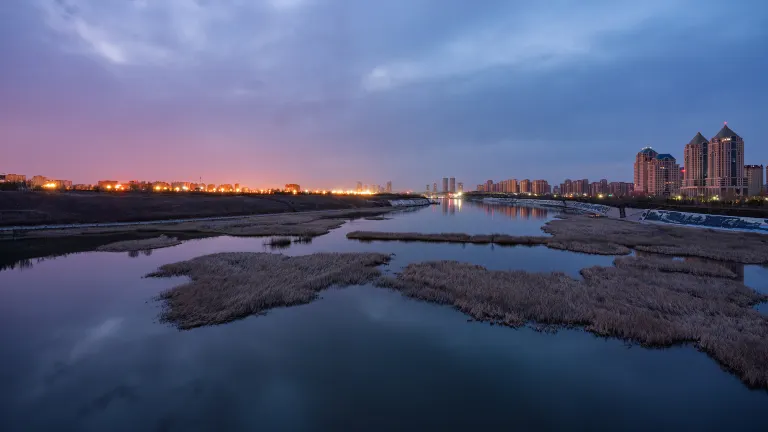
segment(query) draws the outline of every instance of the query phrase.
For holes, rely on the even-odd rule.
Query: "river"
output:
[[[229,324],[183,331],[156,322],[160,305],[152,299],[160,291],[185,282],[181,279],[146,279],[141,277],[161,265],[216,252],[257,251],[301,255],[322,251],[376,251],[396,254],[385,272],[396,272],[409,262],[442,259],[470,262],[499,270],[561,271],[577,277],[581,267],[611,264],[613,257],[586,255],[537,247],[380,242],[364,243],[345,239],[345,233],[355,230],[486,233],[541,235],[540,227],[555,214],[545,209],[446,201],[441,205],[391,215],[392,221],[355,220],[308,244],[295,244],[286,249],[269,249],[261,238],[219,237],[188,241],[176,247],[135,254],[90,252],[28,262],[23,266],[0,271],[0,360],[0,428],[4,431],[98,431],[253,430],[328,431],[501,429],[508,430],[765,430],[768,392],[750,389],[692,346],[650,350],[615,339],[602,339],[580,330],[561,330],[554,334],[468,322],[467,316],[450,308],[407,299],[395,292],[366,285],[323,291],[320,299],[308,305],[278,309]],[[738,266],[746,285],[768,292],[768,268],[756,266]]]

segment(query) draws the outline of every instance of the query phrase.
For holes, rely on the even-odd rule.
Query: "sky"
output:
[[[424,186],[451,176],[471,188],[489,179],[545,179],[556,185],[567,177],[632,181],[632,165],[636,152],[647,145],[682,160],[683,146],[699,131],[712,138],[725,122],[745,140],[746,164],[768,164],[768,1],[640,0],[0,0],[0,172],[47,176],[86,184],[101,180],[198,181],[277,188],[289,182],[312,188],[353,188],[356,182],[383,184],[391,179],[396,190],[424,190]]]

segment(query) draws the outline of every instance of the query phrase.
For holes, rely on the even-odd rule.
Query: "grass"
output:
[[[112,243],[98,247],[96,250],[104,252],[135,252],[162,248],[174,246],[181,244],[181,241],[174,237],[169,237],[162,235],[155,238],[132,240],[123,241]]]
[[[500,244],[501,245],[534,245],[545,244],[549,238],[541,236],[513,236],[500,234],[480,235],[472,235],[460,233],[435,233],[431,234],[407,232],[383,232],[361,231],[355,231],[347,234],[347,238],[366,241],[413,241],[426,242],[449,243]]]
[[[171,323],[181,329],[225,323],[274,308],[308,303],[315,299],[319,291],[335,285],[342,286],[361,284],[377,278],[382,273],[375,267],[389,262],[389,255],[374,253],[319,253],[305,256],[289,257],[280,254],[260,253],[221,253],[199,257],[188,261],[165,265],[147,277],[187,276],[192,280],[160,294],[159,298],[165,305],[160,321]]]
[[[749,386],[767,388],[768,383],[768,319],[751,307],[768,299],[732,279],[699,276],[704,270],[694,265],[662,263],[641,258],[619,258],[618,267],[594,267],[581,270],[582,280],[576,280],[562,273],[529,273],[522,271],[490,271],[478,265],[446,261],[410,264],[395,278],[380,278],[377,285],[395,289],[410,297],[430,302],[452,306],[478,320],[518,327],[530,322],[545,326],[582,327],[595,334],[631,340],[646,346],[663,347],[690,342],[737,375]]]

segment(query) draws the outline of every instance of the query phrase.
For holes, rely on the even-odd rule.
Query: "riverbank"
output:
[[[1,192],[0,197],[0,226],[23,226],[65,224],[108,223],[154,221],[282,213],[291,213],[324,210],[342,210],[390,207],[390,201],[403,198],[399,196],[382,196],[298,195],[222,195],[181,193],[117,193],[73,192],[59,193],[37,192]]]
[[[175,222],[160,221],[152,224],[120,224],[104,226],[86,226],[58,229],[37,229],[20,232],[0,232],[0,269],[9,268],[30,259],[62,255],[96,250],[100,247],[114,243],[138,242],[142,244],[160,236],[172,237],[182,241],[224,235],[248,237],[288,236],[306,239],[323,235],[352,219],[380,216],[399,209],[392,207],[374,207],[343,210],[330,210],[294,213],[284,213]]]

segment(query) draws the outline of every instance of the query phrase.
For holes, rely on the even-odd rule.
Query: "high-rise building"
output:
[[[744,168],[747,180],[747,188],[749,196],[757,196],[762,195],[763,191],[764,184],[763,177],[763,165],[746,165]]]
[[[356,184],[356,192],[360,193],[361,192],[363,191],[363,183],[361,181],[357,181]]]
[[[387,181],[386,186],[386,193],[390,193],[391,194],[393,190],[392,185],[392,181]]]
[[[458,182],[457,185],[457,192],[459,193],[463,193],[464,191],[464,186],[463,182]]]
[[[532,193],[532,185],[530,180],[529,179],[525,179],[520,181],[520,193],[522,193],[527,194]]]
[[[553,194],[555,195],[559,195],[560,193],[561,187],[556,185],[556,186],[553,187]]]
[[[708,155],[708,171],[707,184],[710,195],[720,195],[725,196],[744,195],[748,192],[746,185],[747,180],[744,174],[744,140],[728,127],[726,123],[716,136],[710,139]]]
[[[534,180],[531,187],[533,195],[545,195],[549,193],[549,183],[545,180]]]
[[[430,192],[430,186],[428,183],[426,186],[426,192]]]
[[[574,193],[573,182],[569,179],[565,179],[563,183],[561,185],[561,194],[566,195],[571,195]]]
[[[455,193],[456,191],[456,179],[453,177],[452,176],[449,180],[449,192],[451,193]]]
[[[647,194],[654,196],[664,196],[677,195],[680,191],[680,168],[675,159],[671,154],[659,154],[650,162]]]
[[[601,179],[600,182],[600,188],[599,193],[602,194],[607,194],[608,192],[608,183],[609,183],[607,179]]]
[[[448,184],[449,179],[447,178],[443,178],[442,181],[442,192],[445,193],[449,192],[449,182]]]
[[[487,180],[486,183],[485,191],[488,192],[493,192],[493,187],[494,185],[493,180]]]
[[[708,164],[709,142],[699,131],[685,147],[684,152],[684,165],[685,169],[683,175],[681,192],[687,196],[703,196],[707,195],[707,181],[709,174]]]
[[[433,184],[433,193],[438,193],[438,186],[436,182],[434,183]]]
[[[509,192],[512,193],[519,193],[519,183],[517,179],[510,179],[509,181],[508,179],[509,185]]]
[[[634,192],[643,195],[652,195],[650,184],[651,170],[652,172],[651,164],[659,154],[650,147],[645,147],[636,155],[636,159],[634,165]]]

